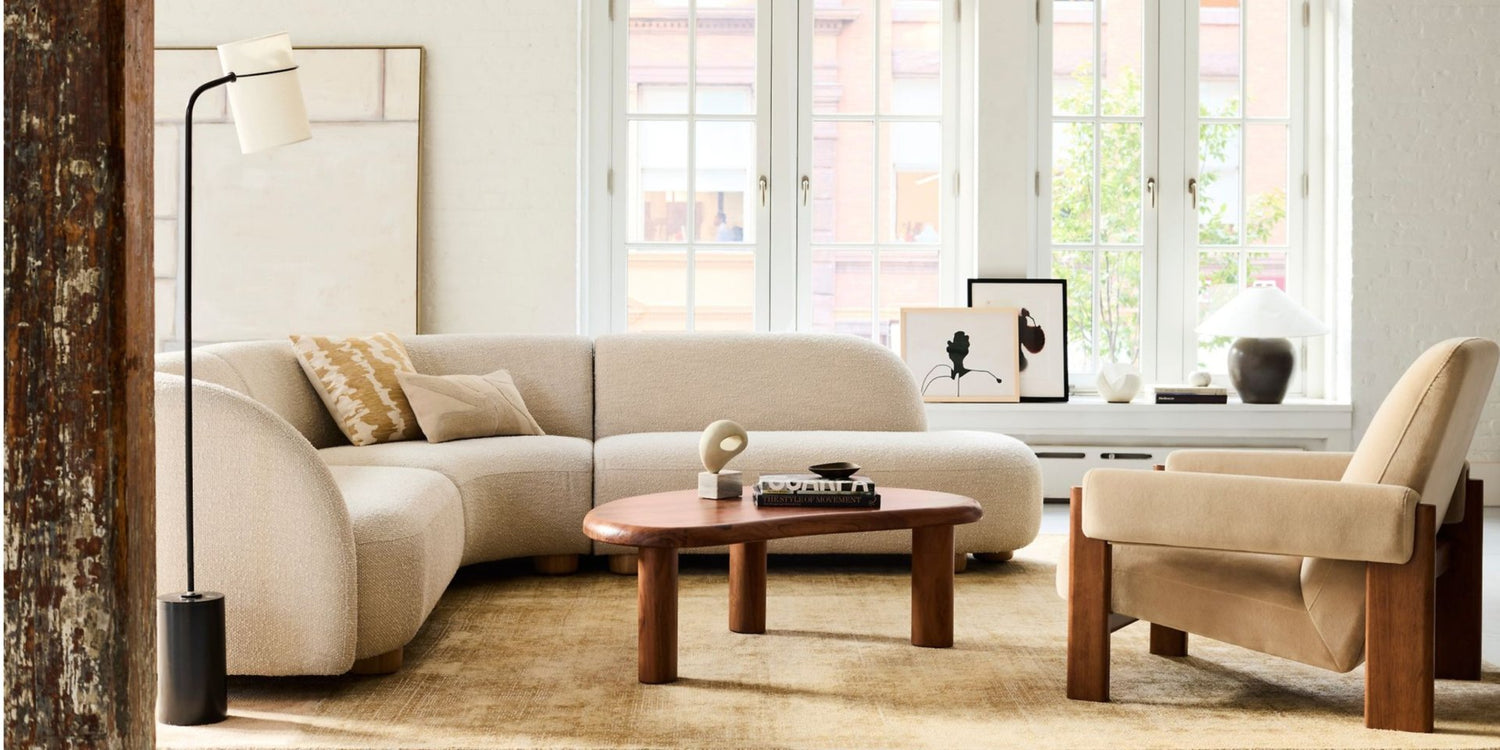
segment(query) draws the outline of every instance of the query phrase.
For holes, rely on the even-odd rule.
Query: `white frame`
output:
[[[1157,231],[1154,243],[1148,241],[1142,265],[1142,373],[1148,381],[1183,380],[1196,364],[1197,339],[1190,322],[1196,320],[1198,244],[1196,212],[1191,210],[1186,185],[1197,166],[1197,110],[1197,3],[1187,0],[1146,0],[1146,88],[1156,82],[1157,97],[1147,96],[1148,135],[1154,123],[1158,143],[1146,145],[1143,163],[1146,176],[1156,175],[1159,195],[1154,215]],[[1328,32],[1323,0],[1290,3],[1289,98],[1288,270],[1288,293],[1332,323],[1336,314],[1332,290],[1337,281],[1329,256],[1333,229],[1322,214],[1333,205],[1327,177],[1332,157],[1322,143],[1329,110],[1324,102],[1327,85],[1323,62]],[[1037,277],[1051,275],[1050,207],[1052,0],[1040,0],[1036,64],[1036,155],[1039,184],[1033,213],[1038,227],[1032,262]],[[1321,398],[1335,392],[1337,369],[1332,363],[1339,344],[1308,339],[1293,380],[1292,393]],[[1075,368],[1072,374],[1075,390],[1090,390],[1093,373]],[[1304,13],[1310,22],[1297,34]]]

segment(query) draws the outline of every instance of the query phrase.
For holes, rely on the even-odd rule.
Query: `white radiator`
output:
[[[1040,460],[1043,484],[1043,496],[1046,501],[1068,502],[1071,487],[1080,485],[1086,472],[1095,468],[1151,469],[1156,465],[1165,463],[1168,454],[1178,449],[1212,449],[1212,446],[1090,446],[1068,445],[1032,445],[1032,450]],[[1298,450],[1294,447],[1263,448],[1259,450]],[[1254,448],[1224,446],[1236,450],[1258,450]]]

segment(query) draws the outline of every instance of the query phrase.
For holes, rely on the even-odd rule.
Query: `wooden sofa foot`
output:
[[[968,554],[964,553],[956,553],[954,557],[954,573],[961,573],[967,570],[968,564]]]
[[[1014,555],[1013,551],[1003,551],[1001,552],[973,553],[974,559],[981,562],[992,563],[1001,563],[1010,561]]]
[[[576,554],[567,554],[563,555],[547,555],[533,556],[532,560],[534,569],[539,575],[568,575],[578,571],[580,564],[580,556]]]
[[[394,650],[355,661],[350,671],[351,674],[360,675],[383,675],[392,674],[400,670],[403,664],[404,656],[404,647],[399,647]]]
[[[1069,699],[1102,702],[1109,701],[1111,572],[1112,568],[1110,545],[1106,541],[1087,538],[1082,531],[1083,494],[1081,487],[1073,487],[1071,493],[1069,559],[1066,694]]]
[[[1403,564],[1367,563],[1366,600],[1366,652],[1365,725],[1370,728],[1414,732],[1433,732],[1434,703],[1435,506],[1418,504],[1414,544],[1411,559]]]
[[[1183,631],[1156,624],[1151,622],[1149,638],[1149,652],[1154,655],[1172,657],[1184,657],[1188,655],[1188,634]]]
[[[633,576],[638,574],[638,566],[639,556],[636,554],[617,554],[608,556],[608,567],[611,573],[622,575],[626,575]]]

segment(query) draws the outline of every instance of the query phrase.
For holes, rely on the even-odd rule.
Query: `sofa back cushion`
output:
[[[926,428],[925,412],[913,376],[896,354],[868,340],[846,335],[782,333],[688,333],[680,334],[620,334],[601,336],[595,343],[595,433],[598,438],[641,432],[700,431],[717,419],[733,419],[748,430],[833,430],[920,431]]]
[[[508,371],[530,414],[546,434],[592,439],[594,415],[594,367],[592,342],[583,336],[522,334],[434,334],[402,337],[417,373],[434,375],[485,375],[502,369]]]

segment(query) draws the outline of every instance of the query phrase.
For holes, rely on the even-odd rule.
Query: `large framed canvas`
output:
[[[1018,365],[1020,372],[1020,400],[1024,402],[1066,402],[1069,394],[1068,364],[1067,293],[1065,279],[1045,279],[975,278],[968,281],[968,301],[971,308],[1003,307],[1017,309]]]
[[[295,55],[313,137],[307,141],[254,154],[242,155],[223,86],[199,98],[194,117],[194,336],[196,343],[285,337],[292,333],[357,335],[380,331],[414,335],[419,329],[419,223],[423,50],[419,47],[295,48]],[[155,50],[155,205],[157,341],[159,350],[182,348],[180,285],[183,119],[187,98],[195,87],[222,74],[216,49],[164,48]]]
[[[917,379],[924,402],[1017,402],[1020,396],[1017,316],[1019,312],[1016,308],[901,308],[901,355]]]

